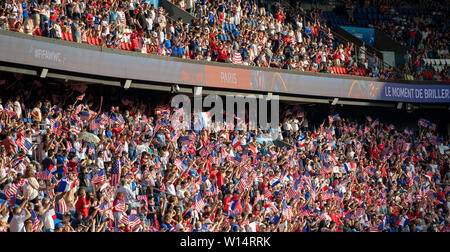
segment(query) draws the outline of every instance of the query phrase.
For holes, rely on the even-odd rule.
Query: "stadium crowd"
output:
[[[173,109],[164,103],[156,104],[148,98],[125,97],[117,87],[98,91],[95,86],[80,84],[52,85],[17,75],[0,83],[0,231],[9,232],[254,232],[444,232],[450,231],[449,218],[449,139],[438,135],[434,124],[424,119],[413,129],[401,129],[368,116],[363,121],[350,118],[342,118],[337,114],[329,116],[318,126],[309,122],[310,112],[294,105],[284,108],[278,131],[282,133],[277,140],[268,139],[264,131],[233,130],[233,125],[205,130],[183,130],[180,123],[171,124],[168,119],[178,118],[183,108]]]
[[[175,1],[176,4],[197,17],[197,21],[192,24],[184,24],[182,19],[172,20],[162,7],[157,8],[147,2],[110,0],[106,1],[89,1],[85,0],[65,1],[19,0],[2,0],[0,10],[0,28],[32,35],[37,35],[95,45],[161,55],[200,60],[224,62],[255,66],[340,74],[360,75],[386,79],[399,77],[394,75],[394,69],[384,69],[377,57],[362,51],[365,57],[360,64],[355,57],[356,49],[351,42],[340,43],[334,38],[330,28],[318,17],[305,21],[300,11],[289,9],[277,4],[273,12],[266,10],[264,1],[245,0],[241,1]]]
[[[429,72],[430,69],[426,69],[426,59],[449,59],[449,34],[447,22],[448,20],[448,6],[445,2],[439,1],[401,1],[382,0],[378,1],[346,1],[346,7],[349,25],[357,25],[355,18],[356,10],[367,9],[375,9],[369,15],[373,15],[375,18],[368,18],[368,14],[364,14],[363,18],[369,22],[369,26],[377,29],[383,32],[395,41],[406,47],[410,51],[404,56],[405,62],[402,68],[402,72],[403,76],[411,76],[417,80],[422,80],[426,79],[425,72]],[[449,66],[447,63],[443,69],[433,76],[433,80],[448,80],[448,74]],[[411,6],[415,6],[414,12],[407,10],[412,9]],[[383,19],[377,19],[376,16],[383,16]]]

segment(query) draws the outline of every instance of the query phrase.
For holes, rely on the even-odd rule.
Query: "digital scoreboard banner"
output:
[[[199,61],[181,60],[157,56],[146,56],[139,53],[118,53],[111,50],[92,47],[80,48],[69,42],[63,42],[53,43],[51,39],[28,37],[24,35],[13,35],[9,32],[0,31],[0,61],[42,67],[72,72],[134,80],[158,82],[230,89],[270,92],[282,94],[291,94],[371,100],[428,103],[450,103],[450,84],[408,84],[377,81],[363,78],[357,79],[333,77],[323,74],[311,75],[293,71],[275,71],[245,67],[237,67],[230,64],[203,64]]]

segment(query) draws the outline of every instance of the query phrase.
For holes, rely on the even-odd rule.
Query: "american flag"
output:
[[[307,206],[302,207],[300,211],[300,213],[304,216],[305,216],[309,215],[312,209],[310,206],[306,205]]]
[[[322,200],[328,200],[333,198],[333,192],[331,189],[326,191],[322,194]]]
[[[45,171],[37,172],[35,173],[35,177],[38,179],[47,180],[51,180],[53,176],[53,174],[48,170],[43,170]]]
[[[109,207],[108,206],[109,203],[107,202],[102,202],[102,203],[95,207],[95,209],[101,214],[99,215],[103,215]]]
[[[248,165],[245,165],[241,166],[240,170],[241,174],[241,176],[247,172],[250,167]]]
[[[81,129],[77,127],[73,127],[69,129],[70,132],[74,134],[79,134],[81,131]]]
[[[120,179],[121,173],[121,164],[119,159],[115,159],[113,162],[111,170],[111,186],[114,186],[118,184]]]
[[[160,105],[162,106],[157,106],[155,109],[155,115],[160,115],[164,118],[169,119],[170,115],[170,106],[168,105]]]
[[[210,189],[211,195],[213,197],[214,197],[219,194],[219,191],[217,187],[213,182]]]
[[[239,166],[242,161],[242,158],[241,158],[237,156],[235,156],[232,160],[233,163],[237,166]]]
[[[106,173],[105,169],[101,169],[97,170],[93,177],[91,181],[92,184],[100,184],[105,182],[106,180]]]
[[[125,215],[121,218],[119,222],[120,224],[129,225],[131,229],[133,229],[140,224],[141,224],[141,220],[139,218],[136,214],[132,214],[130,215]]]
[[[374,176],[374,175],[376,172],[377,171],[375,167],[368,166],[367,168],[366,166],[366,171],[369,175],[370,176]]]
[[[161,122],[160,124],[161,121],[159,120],[156,124],[153,130],[153,136],[157,135],[156,134],[162,126]]]
[[[265,188],[263,194],[265,199],[269,199],[272,195],[271,191],[267,188]]]
[[[286,203],[284,200],[283,205],[283,207],[282,212],[286,219],[289,221],[292,219],[293,215],[293,213],[291,209]]]
[[[19,147],[20,148],[26,153],[27,153],[31,150],[32,146],[32,144],[29,140],[24,137],[23,133],[19,133],[18,135],[18,139],[17,139],[16,143]]]
[[[64,197],[62,197],[58,202],[56,205],[56,212],[63,214],[67,212],[68,211],[66,203]]]
[[[213,165],[211,164],[216,163],[216,160],[213,156],[209,155],[207,160],[208,162],[208,164]]]
[[[102,117],[98,117],[96,118],[91,122],[90,127],[91,125],[91,130],[93,131],[98,129],[98,127],[99,129],[101,125],[100,123],[102,119],[100,118]]]
[[[248,182],[246,177],[241,177],[241,179],[239,181],[238,187],[240,191],[244,191],[248,186],[249,183]]]
[[[430,190],[426,192],[427,199],[428,198],[432,199],[435,198],[435,195],[438,195],[432,190]]]
[[[180,172],[183,172],[183,170],[181,166],[182,162],[182,160],[178,158],[174,161],[174,166],[177,167]]]
[[[296,198],[297,197],[299,193],[298,192],[298,185],[300,184],[301,180],[302,179],[297,179],[294,185],[288,189],[290,190],[287,191],[288,195],[292,198]]]
[[[378,125],[379,125],[379,121],[378,118],[371,124],[371,128],[373,128]]]
[[[11,168],[14,169],[20,166],[23,166],[23,161],[24,157],[19,157],[15,159],[13,163]]]
[[[103,113],[103,114],[100,115],[100,122],[99,120],[100,125],[105,125],[109,123],[110,123],[110,119],[107,115]]]
[[[337,115],[329,116],[328,117],[330,126],[334,121],[337,121],[341,119],[339,115],[340,114],[335,114]]]
[[[204,147],[199,151],[199,155],[203,158],[207,156],[206,155],[208,154],[208,148]]]
[[[77,96],[76,100],[77,99],[78,101],[82,101],[84,99],[85,95],[85,93],[81,94],[83,95]]]
[[[9,188],[4,191],[5,196],[9,199],[10,198],[15,197],[18,192],[18,190],[20,186],[14,183],[12,183]]]
[[[32,227],[32,231],[35,232],[36,232],[38,228],[40,223],[39,216],[39,214],[38,216],[34,210],[32,212],[31,210],[31,215],[32,225],[33,223]]]
[[[184,145],[188,146],[194,143],[195,137],[192,133],[191,135],[187,136],[183,136],[179,138],[182,145]]]
[[[204,201],[202,195],[202,194],[200,191],[198,194],[194,196],[193,201],[193,206],[196,211],[199,212],[203,209],[204,205]]]
[[[242,64],[242,58],[241,54],[237,51],[235,51],[233,57],[233,64],[243,65]]]
[[[126,205],[124,201],[120,199],[118,200],[117,200],[115,205],[114,208],[115,210],[120,212],[124,212],[126,208]]]

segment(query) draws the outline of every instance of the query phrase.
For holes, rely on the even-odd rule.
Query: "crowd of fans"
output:
[[[403,78],[408,79],[412,78],[418,80],[422,80],[426,79],[425,72],[436,72],[431,68],[426,68],[424,59],[450,59],[449,48],[448,11],[448,6],[445,2],[439,1],[401,1],[382,0],[378,1],[346,1],[346,9],[348,13],[348,23],[351,25],[356,25],[356,21],[353,17],[357,8],[375,8],[374,15],[393,15],[392,18],[382,20],[365,18],[370,22],[369,26],[377,29],[383,32],[395,41],[406,47],[409,51],[405,58],[405,63],[401,69]],[[448,63],[439,74],[434,75],[432,80],[448,80]],[[403,13],[398,10],[409,10],[412,6],[417,8],[415,13],[409,12]],[[422,10],[419,14],[418,10]]]
[[[99,1],[76,0],[71,1],[21,0],[2,0],[0,10],[0,28],[23,33],[104,46],[161,55],[200,60],[226,62],[254,66],[340,74],[362,75],[378,78],[394,78],[393,69],[384,69],[378,58],[363,52],[365,58],[360,65],[355,58],[357,48],[350,42],[340,43],[333,37],[333,33],[319,17],[304,20],[300,10],[285,8],[278,2],[268,10],[264,1],[245,0],[241,1],[172,1],[198,18],[193,24],[184,24],[182,19],[172,20],[162,7],[157,8],[144,1],[119,1],[115,0]]]
[[[309,121],[309,111],[296,106],[285,108],[278,131],[282,133],[276,141],[266,137],[268,132],[239,130],[217,127],[210,130],[183,130],[179,124],[169,124],[166,118],[178,118],[181,108],[173,109],[164,103],[156,104],[146,95],[131,98],[123,95],[118,88],[109,88],[98,91],[95,86],[79,84],[52,85],[17,75],[0,83],[0,232],[128,232],[132,231],[151,232],[247,232],[295,232],[446,232],[450,231],[449,218],[449,139],[438,135],[435,124],[422,119],[414,129],[401,129],[368,116],[362,121],[341,117],[337,114],[327,118],[318,126]]]

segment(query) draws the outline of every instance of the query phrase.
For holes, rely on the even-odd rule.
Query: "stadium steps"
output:
[[[170,2],[166,0],[159,0],[159,5],[165,9],[168,15],[172,20],[176,21],[180,18],[184,19],[183,20],[183,23],[187,23],[191,24],[196,21],[196,17],[194,16],[182,9]]]

